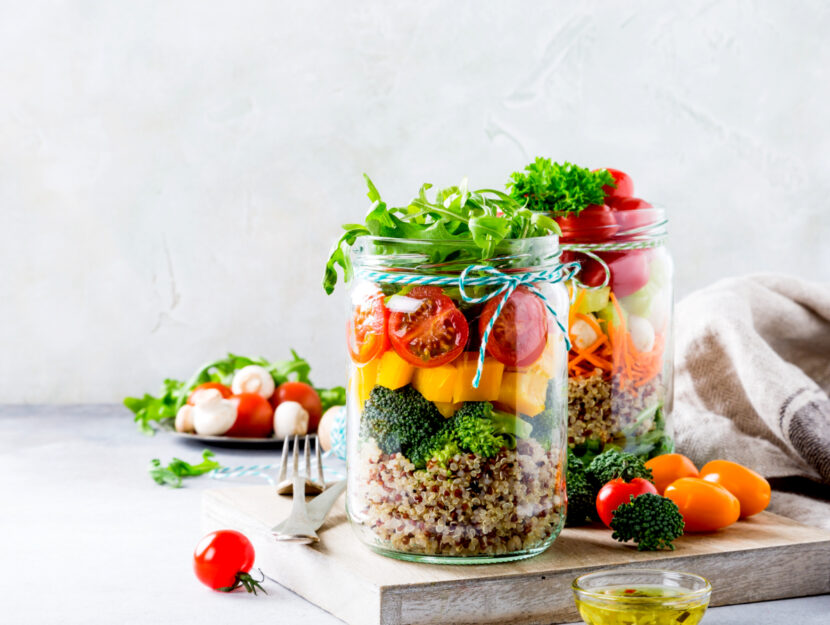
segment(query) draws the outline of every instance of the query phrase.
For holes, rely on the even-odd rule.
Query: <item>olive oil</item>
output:
[[[701,620],[708,605],[708,597],[689,599],[682,599],[685,593],[684,589],[655,585],[638,585],[634,586],[613,586],[597,589],[592,589],[592,593],[608,596],[587,600],[576,597],[576,603],[582,619],[589,625],[696,625]]]

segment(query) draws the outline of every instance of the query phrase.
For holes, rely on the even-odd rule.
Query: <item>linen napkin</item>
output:
[[[675,405],[673,416],[677,448],[700,466],[713,459],[722,458],[745,464],[771,480],[774,490],[770,510],[812,525],[830,527],[830,283],[810,282],[789,276],[764,274],[722,280],[681,300],[676,310]]]

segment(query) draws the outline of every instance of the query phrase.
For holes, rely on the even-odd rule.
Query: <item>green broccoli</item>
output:
[[[414,462],[410,454],[415,450],[421,450],[430,439],[445,427],[446,420],[438,411],[434,404],[426,399],[413,387],[407,386],[394,390],[381,386],[374,386],[366,403],[360,426],[360,435],[363,440],[372,438],[383,452],[389,454],[400,452]]]
[[[604,485],[613,479],[620,478],[627,482],[637,477],[653,481],[652,471],[645,466],[643,460],[636,455],[611,448],[598,455],[591,461],[586,470],[588,479],[596,492]]]
[[[655,494],[647,493],[634,497],[630,497],[630,501],[619,506],[614,512],[610,526],[613,531],[612,537],[621,542],[634,540],[639,551],[652,551],[664,549],[674,550],[673,540],[681,536],[684,530],[684,520],[677,506],[671,499]]]
[[[447,421],[442,428],[430,436],[425,438],[416,444],[409,447],[407,455],[408,459],[418,468],[424,468],[429,460],[434,457],[437,457],[441,463],[445,465],[447,460],[458,451],[457,445],[453,439],[452,432]]]
[[[596,493],[592,488],[586,476],[583,462],[568,449],[567,458],[566,480],[567,508],[566,525],[571,526],[582,525],[593,520],[596,515],[595,501]]]
[[[450,420],[452,435],[461,449],[485,457],[494,457],[503,447],[516,448],[516,438],[528,438],[532,431],[532,425],[524,421],[515,415],[495,410],[490,402],[467,402],[460,408]]]
[[[567,405],[564,399],[566,395],[558,390],[556,383],[549,383],[546,391],[545,408],[541,413],[535,416],[532,420],[532,437],[538,441],[546,450],[550,449],[553,443],[554,437],[554,433],[567,409]]]

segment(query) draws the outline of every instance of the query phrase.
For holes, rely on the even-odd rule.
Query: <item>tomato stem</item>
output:
[[[258,580],[254,579],[249,573],[239,571],[235,577],[235,581],[233,585],[216,589],[222,592],[230,592],[240,587],[244,587],[247,592],[257,595],[257,590],[261,590],[263,593],[268,594],[261,584],[265,578],[264,573],[262,573],[261,569],[258,569],[262,578]]]

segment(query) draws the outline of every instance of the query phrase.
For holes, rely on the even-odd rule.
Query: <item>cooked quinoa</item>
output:
[[[430,555],[464,556],[475,555],[496,555],[539,547],[559,529],[562,503],[558,453],[554,450],[547,452],[535,439],[519,440],[516,450],[504,449],[491,459],[469,454],[457,454],[445,467],[431,460],[425,469],[419,470],[401,454],[384,455],[372,440],[364,442],[361,449],[357,492],[351,500],[355,518],[373,533],[379,546],[398,551]]]

